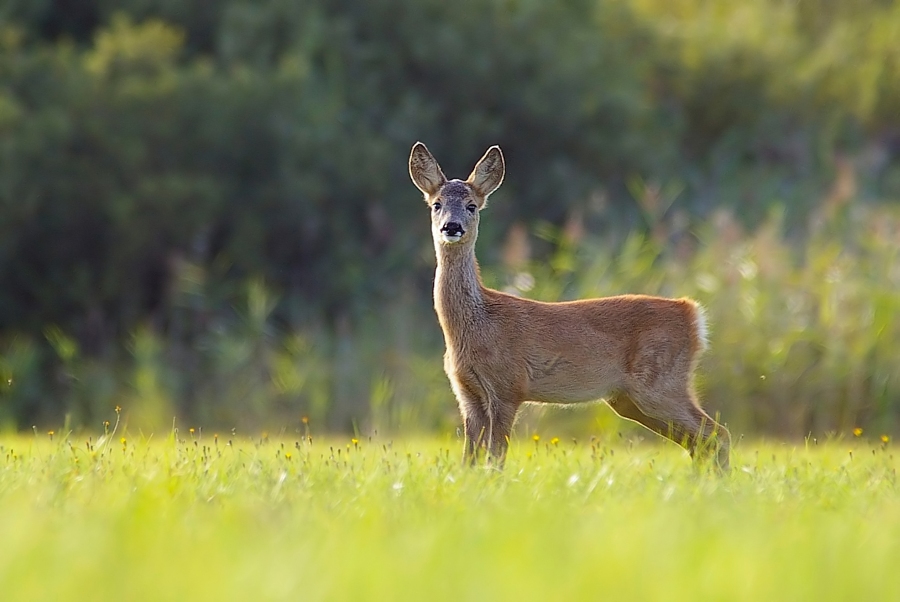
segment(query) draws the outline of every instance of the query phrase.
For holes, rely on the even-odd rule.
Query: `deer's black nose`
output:
[[[460,224],[456,222],[448,222],[441,227],[441,232],[450,236],[460,236],[464,234],[464,230]]]

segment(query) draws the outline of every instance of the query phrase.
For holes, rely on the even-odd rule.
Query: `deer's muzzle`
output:
[[[457,242],[465,233],[465,231],[459,223],[450,221],[441,227],[440,231],[445,242]]]

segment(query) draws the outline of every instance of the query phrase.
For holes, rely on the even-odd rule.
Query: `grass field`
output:
[[[148,439],[120,431],[106,436],[0,435],[0,587],[3,600],[398,600],[566,599],[861,600],[900,599],[900,492],[893,443],[861,438],[791,444],[741,441],[735,448],[732,473],[724,479],[693,470],[688,457],[673,445],[615,437],[590,441],[516,439],[504,471],[462,467],[457,439],[330,441],[261,437],[254,439],[186,432]]]

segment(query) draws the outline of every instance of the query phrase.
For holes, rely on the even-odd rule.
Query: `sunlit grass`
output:
[[[254,599],[593,599],[599,596],[615,599],[890,599],[900,594],[895,574],[900,558],[900,502],[892,443],[863,437],[795,445],[745,441],[736,445],[732,474],[722,479],[695,470],[676,446],[625,439],[561,440],[551,435],[515,439],[505,471],[462,467],[456,438],[408,440],[238,437],[195,430],[156,439],[112,431],[100,437],[48,434],[0,436],[0,587],[5,599]]]

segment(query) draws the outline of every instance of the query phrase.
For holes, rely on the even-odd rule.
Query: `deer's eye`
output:
[[[438,211],[440,210],[442,206],[440,202],[434,202],[432,206],[433,211],[437,212]]]
[[[476,212],[477,208],[478,207],[474,204],[470,204],[466,207],[469,212],[473,214]]]

